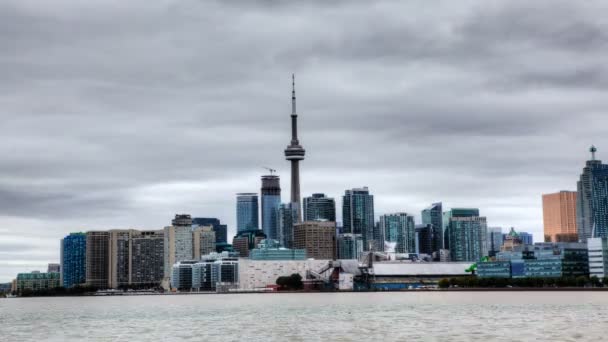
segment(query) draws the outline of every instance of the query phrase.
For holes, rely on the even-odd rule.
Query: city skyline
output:
[[[289,136],[289,74],[297,72],[300,116],[299,138],[306,144],[307,158],[300,168],[301,198],[320,192],[336,199],[336,207],[341,209],[343,190],[367,186],[374,195],[375,219],[389,212],[410,212],[420,224],[420,211],[439,200],[445,209],[474,206],[487,217],[488,225],[531,232],[539,242],[543,234],[541,194],[576,189],[576,182],[588,157],[587,148],[592,144],[598,147],[597,159],[608,161],[608,140],[603,133],[606,102],[597,92],[605,87],[602,43],[606,26],[591,3],[583,6],[557,1],[538,15],[521,1],[497,5],[443,4],[428,11],[420,7],[418,21],[391,15],[418,8],[414,4],[386,4],[371,9],[362,4],[300,4],[297,11],[303,22],[289,20],[295,5],[273,4],[262,10],[243,4],[195,3],[151,4],[138,1],[110,6],[64,2],[53,8],[9,1],[2,4],[2,20],[19,38],[0,37],[0,41],[12,49],[0,63],[5,78],[1,80],[3,160],[0,166],[0,281],[10,281],[18,271],[44,270],[49,262],[59,262],[59,240],[72,232],[118,228],[162,229],[176,213],[187,213],[195,217],[216,217],[229,226],[228,238],[236,233],[234,193],[259,191],[260,165],[274,167],[288,190],[289,166],[282,153]],[[226,11],[235,25],[222,25],[206,15],[210,8]],[[367,31],[356,18],[386,18]],[[332,12],[325,18],[317,18],[318,9],[334,9],[347,14],[344,19]],[[262,22],[285,30],[250,32]],[[74,23],[93,40],[72,33]],[[501,39],[508,28],[514,28],[507,41]],[[131,21],[133,10],[141,14],[139,21]],[[574,37],[568,34],[570,25],[577,27]]]

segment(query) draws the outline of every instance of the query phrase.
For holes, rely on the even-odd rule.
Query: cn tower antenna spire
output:
[[[295,85],[295,74],[292,73],[292,115],[297,115],[296,112],[296,104]]]

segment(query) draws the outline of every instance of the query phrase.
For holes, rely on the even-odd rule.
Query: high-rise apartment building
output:
[[[386,241],[392,242],[396,243],[395,252],[400,253],[416,253],[416,228],[413,216],[406,213],[395,213],[393,214],[387,214],[380,216],[380,226],[384,233]]]
[[[433,252],[438,251],[444,247],[443,240],[444,240],[442,202],[437,202],[439,203],[434,203],[429,207],[421,211],[422,225],[432,225],[431,229],[433,233],[432,240],[432,244],[431,248]]]
[[[416,225],[415,232],[415,237],[416,245],[415,243],[416,248],[415,253],[431,255],[433,254],[433,246],[434,226],[431,224],[422,224],[420,225]]]
[[[200,260],[202,256],[212,253],[216,251],[216,240],[215,233],[212,226],[206,226],[201,227],[199,226],[193,230],[193,260]]]
[[[279,239],[278,218],[278,212],[281,201],[281,195],[280,180],[278,176],[274,175],[267,175],[262,176],[261,199],[261,206],[262,228],[263,231],[269,239],[277,240]]]
[[[544,234],[544,242],[578,242],[578,236],[576,214],[577,192],[573,191],[559,191],[561,192],[542,195]]]
[[[224,244],[228,242],[227,235],[227,225],[221,223],[219,219],[215,218],[193,218],[192,221],[194,226],[212,226],[215,233],[216,240],[216,244]]]
[[[164,227],[164,278],[169,279],[171,275],[172,265],[180,261],[191,260],[193,256],[193,247],[192,220],[190,215],[175,215],[175,219],[172,220],[172,226]]]
[[[338,235],[337,240],[337,259],[360,259],[363,252],[363,237],[359,234],[351,234],[347,233]]]
[[[479,216],[479,209],[473,208],[452,208],[452,209],[443,213],[442,221],[443,227],[442,229],[444,233],[444,249],[450,249],[449,233],[448,231],[450,219],[452,217],[464,217]]]
[[[579,180],[577,183],[577,227],[579,240],[583,242],[592,237],[608,237],[608,164],[602,164],[600,160],[595,159],[596,148],[593,146],[589,149],[592,155],[591,160],[587,161]]]
[[[305,221],[294,225],[294,249],[305,249],[308,258],[321,259],[335,259],[336,255],[336,223],[327,221],[323,222],[319,221]]]
[[[503,235],[501,227],[489,227],[487,234],[487,241],[488,255],[492,257],[496,256],[497,253],[501,251],[501,249],[503,242]]]
[[[255,193],[238,193],[237,196],[237,232],[249,230],[259,229],[258,210],[259,212],[258,201],[258,195]]]
[[[109,256],[110,234],[108,231],[90,231],[86,233],[86,285],[102,289],[109,287]]]
[[[444,225],[447,218],[447,234],[451,260],[459,262],[464,261],[476,262],[488,254],[487,245],[487,225],[485,217],[479,217],[479,209],[458,209],[456,208],[444,213]]]
[[[346,190],[343,199],[343,204],[342,208],[343,216],[343,226],[342,233],[354,234],[358,234],[362,235],[364,244],[364,250],[368,250],[370,247],[370,243],[373,243],[374,221],[374,208],[373,195],[370,194],[367,187],[355,188],[350,190]]]
[[[116,288],[131,286],[142,287],[156,287],[161,284],[164,274],[164,230],[145,230],[141,231],[133,229],[115,229],[109,231],[110,236],[109,255],[109,287]]]
[[[85,233],[72,233],[61,240],[60,258],[61,266],[61,283],[63,287],[68,288],[81,284],[85,284],[86,280],[86,245],[87,239]]]
[[[325,194],[320,193],[316,193],[311,196],[303,198],[303,209],[304,221],[327,221],[336,222],[336,213],[335,200],[326,196]]]

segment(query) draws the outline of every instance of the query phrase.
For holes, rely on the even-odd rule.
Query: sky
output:
[[[408,212],[420,219],[420,210],[440,200],[445,207],[478,207],[490,225],[534,233],[536,242],[542,239],[541,194],[576,189],[576,181],[589,154],[589,145],[596,144],[599,158],[608,159],[607,113],[608,2],[602,1],[320,1],[86,0],[3,0],[0,7],[0,281],[10,281],[20,271],[45,270],[48,262],[59,262],[59,240],[70,232],[118,228],[162,229],[177,212],[199,217],[217,217],[229,225],[229,237],[235,233],[235,193],[259,191],[263,166],[275,168],[281,177],[284,202],[289,197],[289,164],[282,154],[290,139],[291,74],[295,72],[300,141],[308,153],[300,166],[303,197],[321,191],[337,200],[339,220],[343,190],[368,185],[375,201],[375,213]]]

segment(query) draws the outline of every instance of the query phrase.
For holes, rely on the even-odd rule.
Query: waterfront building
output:
[[[361,234],[352,234],[347,233],[338,235],[337,242],[337,259],[360,259],[363,252],[363,238]]]
[[[335,259],[336,255],[335,248],[336,250],[336,229],[335,222],[305,221],[294,225],[294,249],[304,249],[308,258],[321,259]]]
[[[261,206],[262,228],[263,231],[269,239],[279,239],[279,231],[278,226],[279,222],[278,217],[278,212],[281,201],[281,192],[279,176],[273,175],[262,175],[261,200]]]
[[[294,225],[298,222],[297,204],[293,203],[288,203],[286,204],[280,204],[278,212],[278,225],[279,235],[277,240],[281,243],[281,245],[287,248],[293,248],[293,229]]]
[[[414,217],[405,213],[395,213],[393,214],[387,214],[380,216],[380,226],[385,236],[385,240],[387,241],[396,243],[395,252],[398,253],[416,253],[416,231]]]
[[[315,272],[328,265],[328,260],[315,260],[311,259],[301,260],[263,260],[239,259],[238,268],[239,288],[242,290],[252,290],[267,289],[269,285],[275,287],[277,279],[282,276],[289,276],[293,274],[298,274],[305,280],[310,272]]]
[[[60,273],[55,272],[47,273],[41,273],[36,271],[29,273],[20,273],[17,275],[16,282],[17,292],[21,293],[24,291],[33,291],[48,290],[60,287]]]
[[[471,266],[472,262],[423,262],[401,261],[381,261],[373,263],[373,268],[374,280],[370,284],[360,283],[355,283],[355,290],[398,290],[425,287],[432,285],[437,285],[441,279],[450,278],[459,278],[471,276],[465,270]]]
[[[255,193],[238,193],[237,196],[237,232],[249,230],[259,229],[258,210],[258,195]]]
[[[192,232],[193,236],[193,260],[200,260],[201,256],[207,255],[216,251],[216,238],[215,233],[212,226],[201,226],[194,228]]]
[[[213,273],[212,269],[215,260],[211,259],[204,259],[197,262],[191,266],[192,272],[192,289],[196,291],[215,291],[216,286],[215,282],[212,277]]]
[[[300,187],[299,166],[299,162],[305,158],[305,149],[300,144],[298,137],[296,105],[295,84],[295,77],[292,73],[292,102],[291,125],[291,131],[292,135],[290,143],[285,150],[285,156],[291,165],[291,193],[290,202],[296,207],[297,213],[297,222],[301,222],[302,216],[300,197]]]
[[[589,276],[595,276],[601,279],[608,277],[608,238],[589,238],[587,241],[588,254],[589,270]]]
[[[164,227],[164,276],[167,280],[171,275],[172,265],[178,262],[186,260],[191,260],[193,257],[193,245],[192,222],[190,215],[184,214],[176,214],[174,219],[172,221],[172,226]]]
[[[303,209],[304,221],[327,221],[336,222],[336,213],[335,200],[326,196],[325,194],[321,193],[316,193],[311,196],[303,198]]]
[[[471,261],[479,261],[482,257],[487,256],[487,227],[486,218],[479,216],[479,209],[470,209],[456,208],[444,213],[443,224],[447,224],[446,235],[446,239],[449,246],[451,260],[456,262]]]
[[[67,288],[86,283],[86,243],[87,239],[85,233],[71,233],[61,240],[60,255],[60,260],[61,264],[60,268],[61,272],[61,283],[63,287]]]
[[[600,160],[595,160],[595,152],[598,150],[592,145],[590,149],[591,155],[591,160],[587,161],[579,180],[577,184],[577,226],[579,241],[585,242],[587,238],[596,237],[608,237],[608,164],[602,164]]]
[[[130,231],[127,229],[114,229],[109,231],[108,269],[109,287],[112,288],[118,288],[129,284],[129,275],[130,253],[129,249]]]
[[[192,289],[192,274],[193,266],[198,261],[190,260],[182,260],[172,265],[170,281],[171,287],[172,289],[180,291],[188,291]]]
[[[358,234],[362,235],[364,244],[364,250],[368,250],[370,247],[370,243],[374,243],[373,238],[374,224],[375,226],[374,215],[374,208],[373,195],[371,195],[367,187],[361,188],[354,188],[350,190],[346,190],[343,199],[342,214],[343,212],[343,226],[342,233],[354,234]]]
[[[253,260],[305,260],[307,257],[305,249],[290,249],[282,247],[278,241],[276,240],[265,239],[260,242],[256,248],[251,250],[250,253],[249,258]]]
[[[109,288],[109,267],[109,249],[110,233],[107,231],[90,231],[86,233],[86,285],[102,289]]]
[[[488,256],[493,257],[500,251],[503,244],[503,235],[501,227],[489,227],[488,229],[487,236]]]
[[[267,238],[265,234],[261,230],[256,229],[238,232],[237,231],[237,235],[233,238],[233,247],[234,251],[239,253],[240,257],[244,258],[249,257],[250,250],[254,249],[261,241]]]
[[[577,191],[559,191],[561,192],[542,195],[543,214],[544,234],[544,242],[578,242],[577,222],[576,211],[577,195]]]
[[[422,225],[432,225],[432,229],[433,235],[432,240],[432,244],[431,248],[433,253],[445,247],[443,243],[444,238],[443,225],[443,221],[442,202],[437,202],[439,203],[434,203],[429,207],[421,211]]]
[[[193,226],[212,226],[215,233],[216,240],[216,244],[224,243],[228,243],[227,234],[227,225],[221,223],[219,219],[215,218],[202,218],[193,218],[192,220]]]

